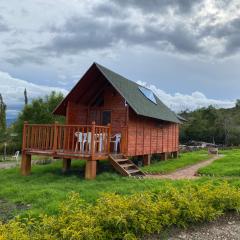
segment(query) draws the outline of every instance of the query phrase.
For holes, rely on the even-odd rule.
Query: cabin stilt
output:
[[[31,155],[24,153],[22,154],[21,169],[21,174],[24,176],[26,176],[30,174],[31,170]]]
[[[179,157],[179,153],[180,152],[177,151],[173,152],[173,156],[174,158],[178,158]]]
[[[144,155],[143,158],[143,165],[146,166],[150,165],[151,163],[151,156],[149,153],[148,155]]]
[[[85,179],[94,179],[96,177],[97,165],[97,161],[93,160],[89,160],[87,161],[86,162],[85,175]]]
[[[62,172],[65,173],[69,171],[71,167],[71,159],[69,158],[65,159],[63,159],[63,165]]]
[[[169,153],[166,152],[162,153],[162,158],[161,156],[162,160],[167,160],[168,156],[168,154]]]

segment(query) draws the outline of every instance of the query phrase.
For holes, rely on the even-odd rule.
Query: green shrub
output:
[[[145,235],[159,232],[174,225],[186,227],[190,224],[206,221],[211,221],[228,211],[240,212],[240,190],[230,186],[226,183],[216,186],[212,184],[194,185],[188,183],[181,189],[170,186],[161,190],[162,191],[140,193],[128,196],[123,196],[115,194],[105,194],[94,204],[89,204],[83,201],[77,193],[72,193],[66,201],[61,204],[59,213],[53,216],[45,215],[34,218],[31,217],[23,219],[17,218],[5,223],[0,223],[0,240],[13,239],[47,239],[51,240],[60,239],[67,240],[84,239],[123,239],[128,240],[136,239]]]

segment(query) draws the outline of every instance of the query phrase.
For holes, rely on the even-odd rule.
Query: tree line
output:
[[[228,146],[235,145],[240,145],[240,100],[237,100],[235,107],[228,109],[217,109],[212,106],[205,108],[201,108],[191,112],[185,111],[181,112],[181,116],[187,120],[181,127],[180,135],[180,139],[181,143],[186,143],[192,140],[199,141],[204,141],[206,142],[220,144]]]

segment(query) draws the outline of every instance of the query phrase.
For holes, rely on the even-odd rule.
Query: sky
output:
[[[30,99],[45,95],[54,90],[67,94],[93,62],[97,62],[130,79],[151,88],[171,109],[178,112],[187,109],[191,110],[210,105],[227,108],[234,106],[236,99],[240,98],[240,0],[93,0],[0,0],[0,92],[8,107],[7,118],[15,118],[22,107],[24,101],[23,92],[26,87]]]

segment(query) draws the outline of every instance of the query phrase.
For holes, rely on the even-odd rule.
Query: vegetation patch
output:
[[[240,150],[238,149],[234,149],[236,150],[230,150],[222,151],[221,153],[225,155],[225,156],[215,161],[211,164],[205,167],[198,170],[198,173],[201,175],[214,176],[232,176],[239,177],[240,175]]]
[[[191,152],[180,154],[179,158],[174,159],[170,159],[163,161],[164,160],[158,161],[157,161],[148,166],[142,167],[142,169],[144,172],[156,174],[159,173],[163,173],[161,174],[172,172],[180,168],[181,168],[195,164],[201,161],[203,161],[208,159],[212,156],[208,156],[207,151],[197,151],[195,152]]]
[[[104,194],[93,204],[86,203],[77,193],[71,193],[68,199],[60,205],[59,213],[53,216],[45,215],[41,215],[36,218],[31,217],[25,218],[16,218],[4,224],[0,224],[0,240],[15,239],[22,239],[26,240],[31,239],[109,239],[137,239],[146,235],[156,233],[160,233],[165,229],[173,226],[186,227],[190,224],[214,220],[228,211],[240,212],[240,193],[239,189],[232,187],[226,183],[218,185],[206,184],[200,186],[187,184],[180,188],[169,186],[161,190],[152,192],[137,193],[129,196],[123,196],[116,194]]]
[[[15,204],[4,199],[0,199],[0,221],[2,221],[4,222],[14,217],[14,216],[16,212],[17,211],[25,210],[29,207],[25,205],[20,203]]]

